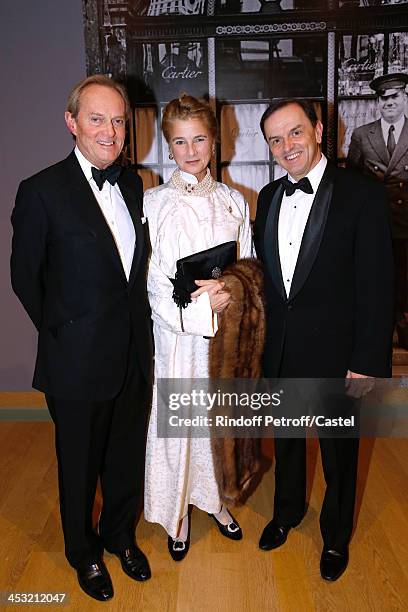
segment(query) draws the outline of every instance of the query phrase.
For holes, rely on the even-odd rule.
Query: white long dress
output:
[[[172,299],[173,286],[168,277],[174,278],[177,259],[231,240],[237,240],[239,257],[249,257],[251,253],[251,232],[248,206],[239,192],[220,183],[213,183],[209,192],[199,196],[186,194],[180,185],[184,185],[180,177],[191,183],[197,182],[194,176],[176,171],[179,178],[177,188],[172,181],[146,192],[144,199],[145,216],[148,220],[152,251],[148,275],[148,292],[152,313],[155,348],[155,380],[162,378],[208,378],[208,340],[202,336],[213,337],[217,329],[217,317],[212,312],[207,292],[183,310],[184,333],[181,329],[179,309]],[[209,438],[157,438],[157,404],[155,383],[147,441],[145,483],[145,518],[149,521],[161,524],[172,538],[176,538],[179,522],[187,513],[188,505],[192,504],[209,513],[219,513],[221,506],[214,470]]]

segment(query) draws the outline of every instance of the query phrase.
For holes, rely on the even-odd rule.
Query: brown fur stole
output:
[[[216,336],[210,340],[209,359],[209,374],[212,379],[229,378],[249,378],[258,379],[261,375],[261,364],[265,335],[265,312],[263,290],[263,275],[261,265],[256,259],[242,259],[225,270],[223,277],[227,288],[231,294],[231,300],[227,309],[219,317],[219,327]],[[247,489],[251,479],[259,468],[260,452],[260,440],[251,438],[225,438],[212,438],[215,473],[222,501],[230,506],[238,503],[243,493]]]

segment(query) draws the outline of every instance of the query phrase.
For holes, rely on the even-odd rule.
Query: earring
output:
[[[169,158],[169,160],[173,160],[174,158],[172,152],[170,151],[168,156]]]

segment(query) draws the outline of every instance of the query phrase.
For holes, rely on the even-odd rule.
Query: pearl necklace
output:
[[[201,196],[207,196],[216,190],[217,186],[217,182],[213,179],[208,168],[207,173],[203,180],[195,184],[189,183],[182,178],[180,174],[180,170],[177,168],[172,175],[170,180],[173,186],[180,192],[186,195]]]

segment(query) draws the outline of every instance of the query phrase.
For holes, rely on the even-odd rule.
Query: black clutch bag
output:
[[[199,280],[217,279],[222,276],[224,269],[229,265],[236,262],[237,258],[237,245],[236,241],[230,241],[180,259],[176,263],[176,274],[174,279],[170,279],[174,285],[173,298],[176,304],[181,308],[186,308],[191,301],[191,293],[199,288],[194,281]]]

